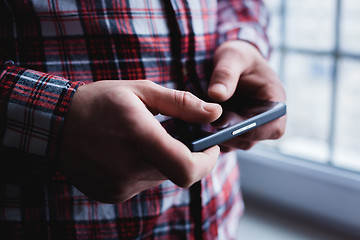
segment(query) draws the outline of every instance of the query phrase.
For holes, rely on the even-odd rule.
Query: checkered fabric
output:
[[[200,182],[196,191],[179,188],[168,180],[159,186],[142,192],[122,204],[105,204],[93,201],[73,187],[56,169],[56,163],[63,124],[72,98],[78,87],[84,84],[107,79],[118,80],[148,79],[164,86],[190,91],[200,97],[204,97],[212,70],[212,56],[217,46],[228,40],[240,39],[254,44],[265,57],[269,54],[269,47],[266,35],[267,15],[262,1],[257,0],[0,0],[0,65],[11,59],[16,64],[6,63],[0,73],[0,239],[202,239],[235,239],[237,223],[244,209],[240,191],[238,166],[234,154],[223,154],[212,173]],[[193,202],[200,203],[194,207]]]

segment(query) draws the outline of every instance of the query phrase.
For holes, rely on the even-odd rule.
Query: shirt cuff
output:
[[[16,165],[23,163],[27,165],[41,165],[41,171],[49,172],[55,169],[59,155],[59,150],[64,119],[68,110],[72,98],[77,88],[83,84],[82,82],[72,82],[64,78],[24,68],[18,67],[8,62],[0,74],[0,133],[1,147],[3,152],[16,152],[16,156],[23,158],[16,160],[11,157],[0,161],[17,161]],[[26,158],[33,163],[26,162]],[[35,161],[42,161],[40,163]]]

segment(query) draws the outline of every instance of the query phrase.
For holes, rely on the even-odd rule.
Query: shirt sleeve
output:
[[[2,71],[0,71],[0,139],[1,143],[0,148],[0,167],[4,176],[4,171],[14,173],[19,173],[26,174],[30,172],[43,177],[48,176],[55,168],[57,159],[59,155],[59,149],[63,124],[67,112],[72,98],[76,90],[82,83],[80,82],[72,82],[63,78],[32,70],[18,67],[11,63],[6,63]]]
[[[269,18],[268,12],[262,0],[245,0],[241,1],[237,0],[218,0],[218,23],[217,30],[219,35],[218,42],[219,45],[224,42],[230,40],[242,40],[247,41],[254,45],[266,59],[270,56],[271,49],[266,32]]]

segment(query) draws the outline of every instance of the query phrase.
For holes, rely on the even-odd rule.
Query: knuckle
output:
[[[271,138],[272,139],[277,139],[281,138],[284,134],[285,131],[283,129],[279,128],[278,128],[272,133]]]
[[[246,146],[245,146],[244,150],[249,150],[256,144],[254,143],[250,143]]]
[[[175,90],[174,93],[174,97],[175,101],[183,106],[186,106],[192,103],[193,103],[194,99],[194,95],[192,93],[185,91],[181,91]]]
[[[195,183],[195,181],[189,178],[187,179],[182,181],[177,184],[179,186],[183,188],[188,188]]]
[[[192,164],[190,164],[188,165],[183,167],[182,171],[180,171],[182,174],[179,178],[176,184],[181,187],[186,188],[190,187],[193,184],[197,181],[196,174],[194,170],[193,171],[194,167],[192,167]]]
[[[139,82],[142,82],[140,83],[146,87],[153,87],[157,85],[153,82],[149,80],[139,80]]]
[[[228,79],[233,77],[234,75],[235,74],[233,69],[229,66],[225,65],[221,65],[216,68],[216,72],[215,73],[217,78],[224,79]]]
[[[255,142],[244,142],[241,147],[242,150],[250,150],[255,144]]]
[[[243,137],[246,137],[247,140],[255,139],[259,138],[258,134],[259,135],[258,131],[259,133],[258,129],[254,129],[254,130],[247,132],[244,134],[243,133]],[[261,136],[261,133],[260,134]]]
[[[271,136],[270,134],[270,139],[278,139],[282,137],[285,133],[286,117],[287,116],[280,118],[274,125],[274,126]]]
[[[157,84],[149,80],[138,80],[133,82],[135,82],[135,84],[139,84],[140,88],[141,86],[142,91],[149,91],[154,90],[157,86]]]

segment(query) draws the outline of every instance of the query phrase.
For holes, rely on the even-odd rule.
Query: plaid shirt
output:
[[[148,79],[165,86],[190,91],[204,98],[211,71],[212,58],[215,48],[226,40],[239,39],[251,42],[267,57],[269,49],[265,31],[267,16],[261,0],[139,0],[135,1],[113,0],[0,0],[0,61],[12,60],[15,64],[5,64],[0,74],[0,180],[0,239],[192,239],[196,238],[211,239],[231,239],[236,237],[237,222],[243,210],[239,181],[239,172],[234,154],[225,154],[221,156],[213,172],[202,181],[195,190],[183,189],[168,181],[157,187],[144,191],[122,204],[103,204],[89,199],[69,183],[56,169],[56,164],[63,123],[73,95],[80,85],[105,79]]]

